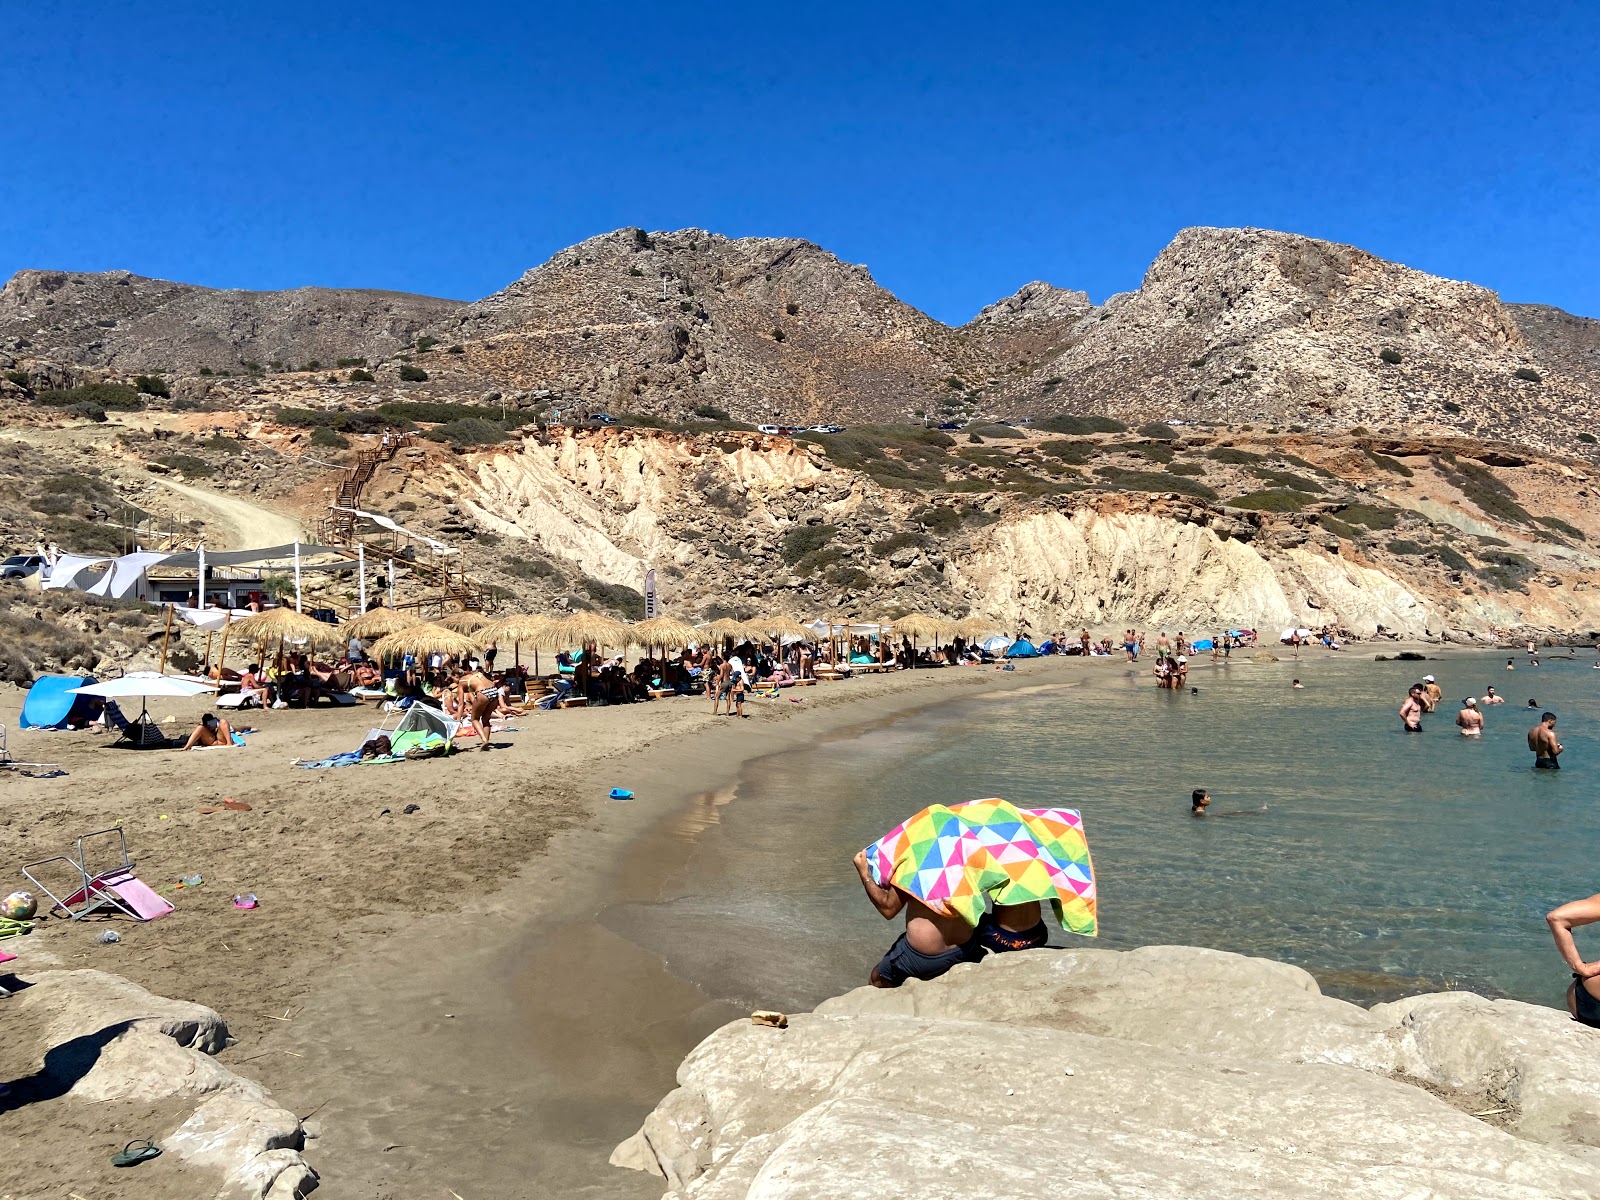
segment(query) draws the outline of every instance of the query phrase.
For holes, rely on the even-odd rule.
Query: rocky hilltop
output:
[[[296,368],[312,363],[332,367],[341,358],[382,358],[410,345],[421,328],[460,307],[459,302],[385,291],[309,287],[277,292],[220,290],[147,278],[119,271],[94,274],[27,270],[19,272],[0,290],[0,349],[15,359],[183,375],[214,372]]]
[[[1358,249],[1289,234],[1258,230],[1188,229],[1156,258],[1138,291],[1114,297],[1071,329],[1065,348],[1009,387],[1008,394],[1025,404],[1049,385],[1091,410],[1133,417],[1166,417],[1225,424],[1247,422],[1459,432],[1550,446],[1570,444],[1573,432],[1595,427],[1600,393],[1600,324],[1547,308],[1505,305],[1492,291],[1392,264]]]
[[[1043,950],[1006,955],[891,992],[862,987],[776,1029],[737,1022],[714,1033],[683,1062],[675,1089],[613,1157],[613,1163],[663,1176],[666,1200],[807,1200],[853,1195],[973,1195],[1166,1200],[1321,1200],[1335,1196],[1427,1196],[1437,1200],[1596,1200],[1595,1154],[1600,1148],[1600,1093],[1593,1070],[1600,1037],[1557,1010],[1461,993],[1426,994],[1367,1010],[1321,995],[1310,974],[1285,964],[1186,947],[1152,947],[1133,951]]]
[[[278,293],[222,292],[130,276],[23,271],[0,292],[0,367],[25,370],[52,363],[135,371],[244,373],[229,396],[266,386],[264,375],[364,358],[383,382],[429,351],[430,395],[524,392],[576,411],[634,412],[670,418],[721,412],[751,423],[801,424],[1036,416],[1063,411],[1232,425],[1252,424],[1455,434],[1585,453],[1600,419],[1600,322],[1537,306],[1503,304],[1492,291],[1390,263],[1353,247],[1263,229],[1184,229],[1151,265],[1140,288],[1095,307],[1084,293],[1033,282],[957,329],[934,320],[879,287],[868,272],[798,238],[726,238],[701,230],[618,230],[564,250],[493,296],[468,304],[378,292],[303,290]]]

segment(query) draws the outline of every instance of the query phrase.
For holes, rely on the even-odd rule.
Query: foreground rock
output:
[[[227,1027],[217,1013],[201,1005],[156,996],[124,978],[96,970],[60,970],[28,975],[30,985],[4,1002],[7,1037],[28,1041],[38,1067],[33,1075],[11,1083],[14,1099],[23,1104],[62,1097],[81,1102],[185,1100],[188,1114],[174,1129],[154,1131],[154,1139],[164,1152],[213,1177],[217,1200],[296,1200],[315,1189],[318,1177],[301,1155],[306,1136],[298,1117],[276,1105],[257,1082],[240,1077],[211,1057],[230,1043]]]
[[[1600,1140],[1600,1036],[1554,1010],[1461,994],[1428,995],[1367,1010],[1321,995],[1308,973],[1279,963],[1180,946],[1133,951],[1035,951],[962,967],[940,980],[888,992],[862,988],[793,1018],[787,1031],[732,1023],[703,1042],[680,1067],[677,1087],[612,1158],[614,1163],[663,1175],[668,1196],[715,1200],[796,1200],[851,1195],[1195,1198],[1381,1196],[1458,1200],[1589,1200],[1600,1196],[1592,1155]]]

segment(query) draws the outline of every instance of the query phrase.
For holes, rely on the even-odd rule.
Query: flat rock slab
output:
[[[706,1200],[814,1200],[856,1194],[931,1197],[1010,1196],[1160,1200],[1369,1196],[1445,1200],[1600,1200],[1600,1179],[1587,1159],[1587,1115],[1600,1111],[1573,1074],[1583,1064],[1600,1079],[1600,1039],[1551,1010],[1472,997],[1426,997],[1369,1011],[1320,995],[1309,974],[1283,964],[1188,948],[1162,947],[1130,952],[1076,951],[1007,955],[892,992],[860,988],[777,1030],[736,1022],[714,1033],[684,1061],[674,1090],[612,1160],[664,1176],[669,1196]],[[1512,1075],[1537,1078],[1536,1058],[1559,1064],[1494,1125],[1440,1095],[1483,1096]],[[1530,1095],[1553,1097],[1526,1129]]]

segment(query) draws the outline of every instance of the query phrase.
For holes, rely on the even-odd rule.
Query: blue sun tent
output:
[[[85,724],[99,703],[94,697],[72,694],[72,689],[93,684],[98,681],[92,676],[80,677],[48,675],[39,677],[31,686],[24,701],[19,724],[20,728],[65,729],[70,724]]]
[[[1040,652],[1034,644],[1024,637],[1016,640],[1005,652],[1005,658],[1025,658],[1038,657]]]

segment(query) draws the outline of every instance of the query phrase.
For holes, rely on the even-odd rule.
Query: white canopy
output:
[[[408,529],[386,516],[358,509],[333,506],[333,511],[345,511],[371,521],[380,526],[405,535],[428,545],[437,553],[450,554],[457,552],[455,548],[435,539]]]
[[[69,690],[73,693],[110,699],[137,697],[165,697],[186,698],[216,691],[218,685],[190,677],[165,675],[151,670],[126,674],[120,678],[103,681]]]

